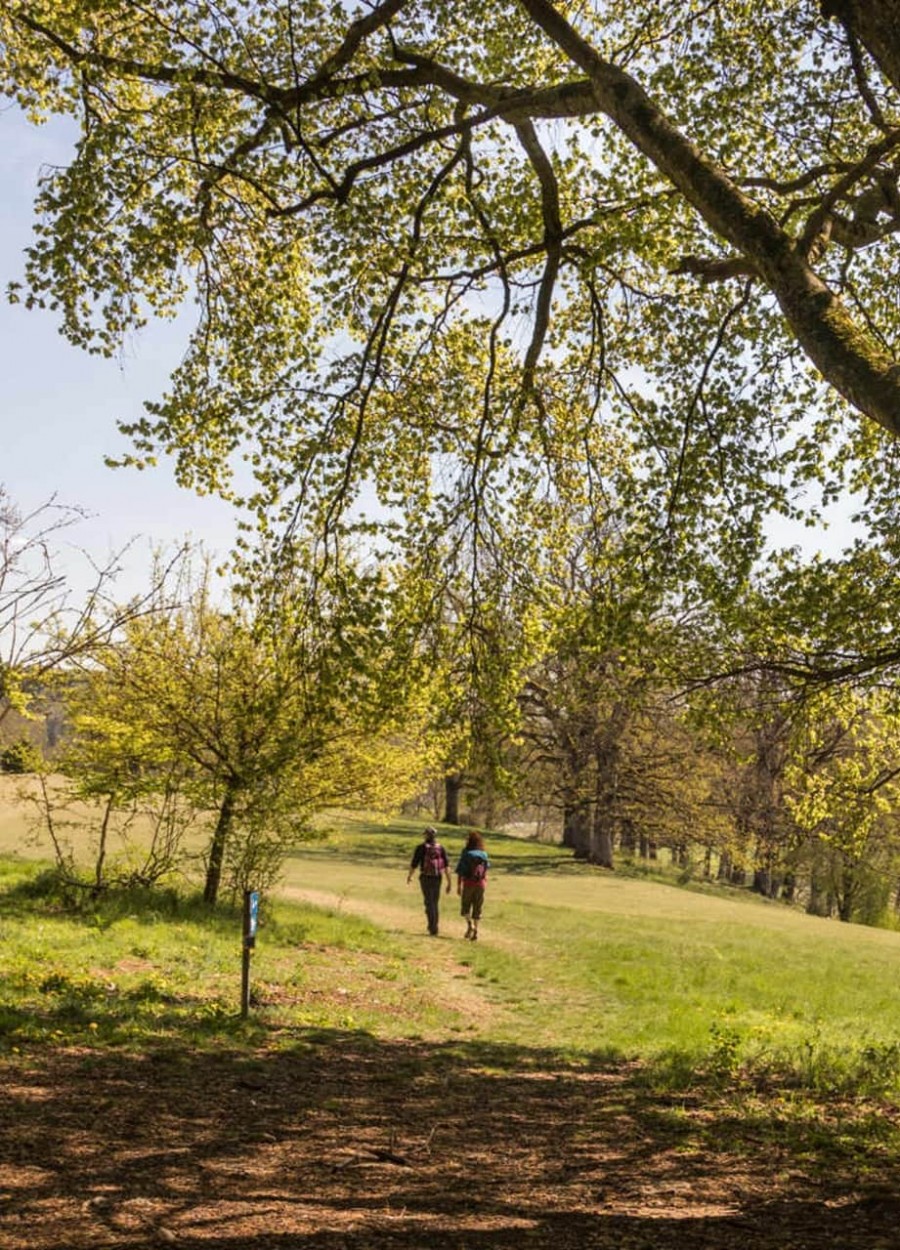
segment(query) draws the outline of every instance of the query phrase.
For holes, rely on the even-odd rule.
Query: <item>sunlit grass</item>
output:
[[[242,942],[240,912],[226,907],[211,913],[198,898],[180,898],[172,892],[110,896],[72,910],[45,889],[53,875],[34,862],[0,859],[0,1048],[16,1052],[35,1044],[103,1043],[141,1047],[169,1041],[209,1046],[263,1035],[272,1027],[359,1028],[386,1036],[441,1032],[459,1027],[459,1010],[444,1004],[428,964],[410,963],[403,943],[392,942],[377,925],[329,909],[272,903],[264,910],[258,945],[252,959],[253,1012],[248,1022],[239,1019]]]
[[[643,879],[630,879],[562,861],[557,849],[519,842],[505,859],[506,841],[494,834],[488,843],[494,863],[479,946],[458,945],[454,958],[470,971],[482,1002],[490,1007],[484,1027],[494,1040],[554,1049],[570,1057],[615,1054],[677,1069],[707,1066],[722,1076],[750,1071],[821,1086],[894,1085],[900,1066],[900,998],[893,975],[900,951],[898,934],[809,917],[781,905],[746,895],[694,893]],[[392,935],[419,925],[418,898],[405,884],[405,861],[415,839],[396,842],[390,855],[360,855],[362,837],[347,827],[329,851],[299,850],[286,869],[287,889],[335,899],[342,909],[368,908]],[[461,933],[453,896],[442,901],[444,932]]]
[[[74,914],[34,886],[38,867],[19,858],[5,861],[0,883],[0,1048],[21,1050],[27,1046],[89,1041],[134,1047],[171,1043],[211,1046],[253,1040],[275,1045],[315,1028],[350,1029],[382,1038],[458,1039],[550,1052],[580,1063],[602,1057],[641,1062],[660,1079],[774,1082],[801,1088],[858,1092],[896,1090],[900,1071],[900,994],[895,987],[900,935],[814,918],[747,896],[701,894],[575,865],[555,848],[489,834],[493,865],[479,944],[464,943],[455,894],[442,899],[442,938],[426,939],[418,884],[406,885],[406,867],[424,822],[335,819],[316,842],[299,847],[287,860],[281,894],[265,906],[252,968],[254,1003],[249,1021],[239,1020],[240,916],[224,907],[211,914],[197,899],[168,894],[104,898]],[[462,846],[464,830],[440,830],[452,858]]]

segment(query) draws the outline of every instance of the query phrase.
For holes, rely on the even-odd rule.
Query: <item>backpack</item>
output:
[[[487,867],[487,862],[482,856],[467,853],[466,864],[465,881],[472,883],[482,883],[486,877]]]
[[[425,843],[422,871],[425,876],[440,876],[444,870],[445,857],[442,845],[436,841],[432,843]]]

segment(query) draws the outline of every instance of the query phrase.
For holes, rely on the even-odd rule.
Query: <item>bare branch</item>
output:
[[[521,122],[516,127],[516,132],[540,181],[543,225],[543,243],[546,258],[535,311],[532,335],[523,366],[523,379],[526,392],[534,392],[534,375],[549,326],[554,291],[561,260],[563,233],[560,212],[558,183],[550,160],[541,146],[532,122]]]

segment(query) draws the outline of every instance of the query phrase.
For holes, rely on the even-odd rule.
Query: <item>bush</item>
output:
[[[30,742],[26,739],[21,739],[0,751],[0,771],[12,774],[25,774],[39,771],[42,763],[42,757],[40,751]]]

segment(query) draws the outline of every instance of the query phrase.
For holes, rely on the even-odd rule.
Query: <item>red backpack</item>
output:
[[[439,842],[425,843],[422,873],[427,876],[440,876],[444,870],[445,858],[443,847]]]
[[[486,877],[488,863],[484,857],[466,850],[464,854],[464,862],[462,866],[464,870],[462,874],[464,880],[469,883],[482,884]]]

